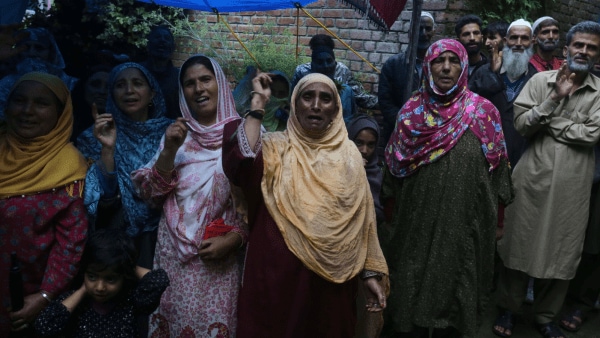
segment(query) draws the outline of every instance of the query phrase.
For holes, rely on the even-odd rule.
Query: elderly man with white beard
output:
[[[544,16],[536,20],[532,26],[534,39],[533,41],[535,52],[530,62],[538,72],[559,69],[563,62],[564,61],[560,59],[553,54],[559,45],[559,32],[558,21],[553,18],[548,16]]]
[[[491,101],[497,107],[500,112],[510,165],[514,168],[525,149],[525,139],[515,130],[513,120],[513,102],[529,79],[537,72],[534,67],[530,65],[529,61],[533,54],[532,37],[532,31],[530,23],[521,18],[511,23],[503,40],[505,45],[500,53],[499,48],[499,41],[491,41],[491,60],[489,64],[479,68],[474,72],[469,80],[469,89]]]
[[[574,276],[582,254],[589,212],[590,192],[593,180],[595,160],[594,147],[600,139],[600,79],[589,73],[600,56],[600,24],[586,20],[574,26],[568,32],[563,53],[567,61],[557,70],[537,73],[528,81],[514,103],[514,125],[516,130],[527,139],[528,146],[512,175],[515,192],[515,201],[506,208],[504,221],[506,225],[504,237],[498,242],[498,253],[504,265],[498,284],[498,305],[501,310],[493,326],[493,333],[503,337],[512,336],[515,319],[514,314],[519,311],[530,276],[534,278],[535,299],[533,304],[534,320],[541,335],[547,338],[565,337],[553,320],[562,307],[570,281]]]

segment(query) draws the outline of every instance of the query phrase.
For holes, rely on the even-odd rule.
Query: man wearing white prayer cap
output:
[[[515,192],[515,200],[505,209],[504,220],[506,226],[504,236],[497,244],[497,251],[505,267],[500,275],[497,290],[497,302],[500,312],[493,326],[493,333],[503,337],[514,336],[514,314],[520,311],[529,279],[534,278],[535,297],[533,305],[533,320],[542,336],[549,338],[566,337],[555,322],[563,304],[570,280],[574,278],[582,256],[590,212],[590,199],[594,176],[595,159],[594,148],[600,140],[600,79],[590,74],[594,64],[600,59],[600,23],[585,21],[573,26],[567,34],[563,54],[567,61],[557,70],[539,72],[529,80],[514,103],[514,126],[521,133],[527,136],[527,148],[511,174]],[[567,325],[568,330],[578,329]]]
[[[514,168],[525,150],[526,144],[524,137],[517,132],[514,127],[514,121],[513,102],[527,82],[538,71],[528,63],[533,54],[531,23],[525,20],[520,19],[511,23],[504,38],[504,45],[501,51],[497,41],[492,42],[490,63],[474,72],[469,80],[469,89],[491,101],[499,109],[510,165]]]
[[[563,60],[553,55],[554,51],[559,47],[559,32],[558,21],[551,17],[547,16],[543,16],[536,20],[532,26],[533,36],[533,43],[535,47],[535,53],[529,62],[535,67],[538,72],[550,70],[557,70],[562,64]]]

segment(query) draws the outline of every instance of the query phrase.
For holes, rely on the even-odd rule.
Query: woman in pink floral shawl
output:
[[[162,296],[160,306],[150,318],[150,337],[210,337],[215,336],[234,337],[236,325],[236,305],[241,276],[240,248],[247,239],[247,227],[241,215],[237,213],[230,184],[223,172],[221,160],[223,127],[226,123],[239,118],[231,92],[221,67],[213,60],[204,56],[193,56],[181,66],[179,98],[183,117],[168,127],[157,153],[146,166],[132,173],[132,179],[141,197],[154,204],[163,206],[163,213],[159,226],[154,268],[164,268],[171,279],[171,285]]]
[[[498,112],[492,103],[467,89],[468,71],[468,58],[464,48],[457,40],[443,39],[432,44],[423,66],[422,84],[418,92],[413,95],[399,112],[396,127],[388,144],[385,155],[391,172],[398,177],[409,176],[422,166],[435,161],[452,149],[466,130],[470,129],[480,142],[491,171],[499,165],[501,157],[506,157],[506,149]],[[459,57],[462,70],[456,83],[450,90],[443,92],[435,85],[430,63],[446,51],[451,51]]]
[[[495,244],[499,222],[499,205],[511,203],[513,193],[503,135],[498,110],[488,101],[467,89],[468,58],[464,47],[456,40],[443,39],[431,45],[424,59],[422,85],[398,113],[396,126],[385,152],[387,168],[382,197],[395,199],[390,239],[384,253],[390,269],[391,290],[384,333],[393,336],[411,332],[415,337],[428,336],[428,328],[434,328],[434,337],[476,336],[492,285]]]

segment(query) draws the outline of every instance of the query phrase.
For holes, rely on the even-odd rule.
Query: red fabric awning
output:
[[[342,2],[346,3],[366,15],[369,20],[383,30],[388,31],[400,15],[406,4],[407,0],[342,0]]]

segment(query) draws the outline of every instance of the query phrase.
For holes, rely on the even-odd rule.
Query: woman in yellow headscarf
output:
[[[0,336],[7,337],[10,330],[23,331],[31,330],[31,324],[37,315],[54,296],[64,292],[77,271],[87,232],[87,220],[81,195],[87,167],[83,157],[69,141],[71,135],[73,119],[70,93],[60,78],[49,74],[32,72],[24,75],[16,82],[7,99],[5,121],[0,121],[0,272]],[[20,265],[23,282],[23,307],[18,310],[18,304],[11,304],[11,296],[15,295],[14,290],[9,290],[8,275],[13,252]]]
[[[326,75],[310,74],[303,78],[294,89],[291,101],[291,111],[286,131],[261,134],[260,125],[265,105],[269,99],[271,78],[269,74],[261,73],[254,77],[251,108],[243,122],[237,121],[227,124],[224,133],[223,164],[226,175],[244,191],[248,204],[250,235],[243,280],[238,303],[238,337],[353,337],[356,318],[355,299],[360,275],[368,292],[367,309],[379,312],[386,304],[384,292],[378,281],[388,271],[377,238],[374,206],[360,153],[348,137],[342,117],[341,100],[334,84]]]

